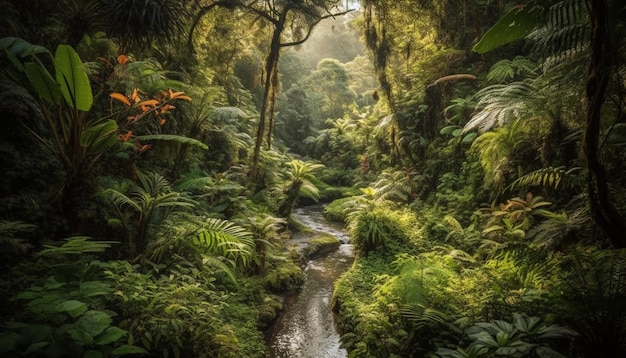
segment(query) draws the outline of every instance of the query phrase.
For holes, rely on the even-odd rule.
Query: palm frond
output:
[[[114,189],[109,188],[103,191],[100,195],[103,197],[117,208],[121,209],[125,206],[129,206],[137,212],[141,210],[141,207],[139,203],[122,193]]]
[[[103,12],[108,21],[107,33],[120,39],[126,45],[131,44],[143,48],[151,46],[153,42],[163,42],[169,44],[175,44],[177,40],[185,36],[187,23],[190,17],[184,1],[176,0],[113,0],[108,2]]]
[[[449,322],[452,321],[449,316],[445,313],[432,307],[428,307],[421,304],[417,304],[415,305],[402,305],[399,310],[401,316],[406,319],[414,325],[416,329],[435,329],[443,327],[450,327]]]

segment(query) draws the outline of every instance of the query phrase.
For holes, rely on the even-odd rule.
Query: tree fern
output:
[[[213,109],[211,116],[213,122],[217,124],[229,124],[242,118],[246,118],[247,116],[245,112],[239,108],[235,107],[217,107]]]
[[[109,201],[116,212],[119,221],[126,237],[129,254],[133,257],[137,249],[142,254],[149,239],[153,238],[163,221],[174,211],[180,211],[194,207],[196,202],[175,191],[171,191],[168,181],[161,175],[157,173],[138,173],[139,184],[133,186],[128,195],[112,188],[104,190],[101,195],[105,200]],[[131,209],[131,214],[127,213],[126,209]]]

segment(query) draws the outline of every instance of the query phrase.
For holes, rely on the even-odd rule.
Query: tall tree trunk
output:
[[[602,109],[610,77],[612,63],[609,34],[607,23],[607,5],[605,0],[588,0],[592,30],[591,45],[591,60],[588,72],[588,77],[586,90],[587,104],[587,125],[584,140],[583,147],[587,162],[588,172],[588,180],[589,202],[591,214],[595,222],[603,229],[614,246],[618,248],[626,248],[626,224],[611,200],[609,195],[608,178],[606,170],[599,158],[598,149]]]
[[[249,175],[249,181],[254,184],[257,180],[259,175],[260,154],[266,127],[266,121],[270,96],[273,82],[273,77],[277,67],[279,59],[281,46],[281,37],[284,27],[287,11],[286,9],[281,15],[278,21],[274,23],[275,26],[270,47],[270,51],[266,60],[265,69],[265,78],[263,96],[258,126],[256,131],[255,142],[250,174]]]
[[[271,94],[269,100],[270,101],[269,106],[269,112],[268,114],[269,118],[267,134],[267,149],[270,150],[272,146],[272,142],[274,131],[274,125],[275,109],[276,99],[279,88],[278,65],[274,66],[274,73],[272,79]]]

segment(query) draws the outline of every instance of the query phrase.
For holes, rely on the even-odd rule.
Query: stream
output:
[[[346,349],[340,348],[339,335],[336,329],[333,313],[330,309],[330,301],[333,289],[333,285],[340,275],[348,269],[352,263],[354,257],[351,245],[347,244],[348,240],[348,235],[341,224],[328,221],[322,215],[323,205],[315,205],[295,209],[294,215],[297,220],[317,231],[325,232],[334,235],[343,242],[336,251],[322,257],[309,261],[305,269],[305,282],[301,291],[286,298],[283,312],[267,332],[266,336],[271,358],[347,358]],[[301,244],[310,238],[310,234],[296,234],[291,241],[296,244]]]

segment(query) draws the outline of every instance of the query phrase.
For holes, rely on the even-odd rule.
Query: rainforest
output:
[[[469,358],[496,357],[626,357],[626,2],[617,0],[0,0],[0,169],[0,357],[157,357],[282,358],[388,357]]]

